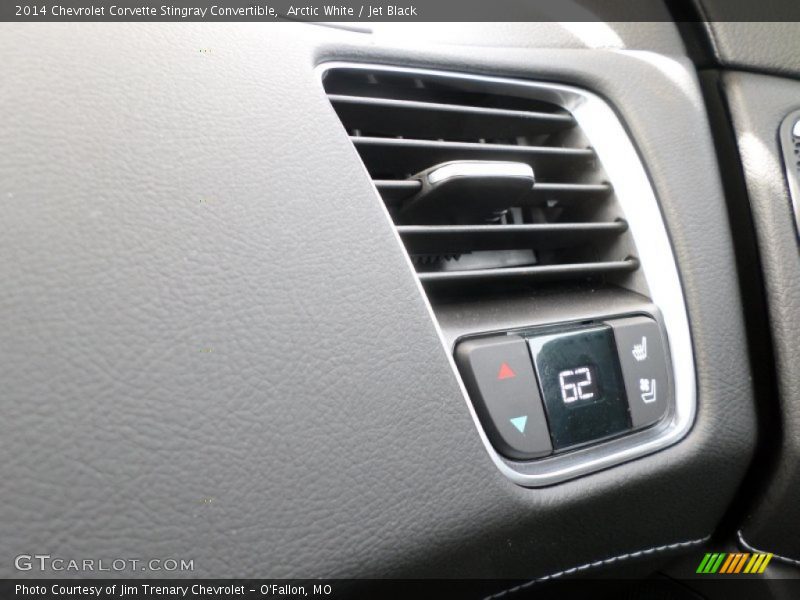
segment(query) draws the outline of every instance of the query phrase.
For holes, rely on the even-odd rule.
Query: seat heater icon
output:
[[[649,404],[655,402],[657,398],[657,383],[655,379],[649,379],[643,378],[639,381],[642,401],[646,404]]]
[[[647,339],[644,335],[640,344],[633,344],[632,354],[637,362],[641,362],[647,358]]]

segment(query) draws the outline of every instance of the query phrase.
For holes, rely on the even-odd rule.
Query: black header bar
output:
[[[285,20],[320,22],[346,22],[367,24],[373,22],[502,22],[508,21],[616,22],[673,21],[678,14],[677,20],[712,21],[800,21],[800,2],[794,0],[488,0],[256,0],[3,0],[0,4],[0,21],[53,22],[66,21],[127,22],[207,21],[274,22]]]

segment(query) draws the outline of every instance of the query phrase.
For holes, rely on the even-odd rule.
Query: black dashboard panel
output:
[[[739,535],[748,547],[767,548],[790,564],[800,565],[800,531],[797,498],[800,491],[800,474],[796,466],[800,453],[800,406],[797,401],[800,382],[797,369],[798,345],[797,299],[800,295],[797,273],[800,268],[797,231],[787,182],[786,169],[796,165],[784,163],[779,140],[779,130],[785,117],[800,107],[800,82],[777,77],[743,72],[729,72],[722,78],[729,103],[745,176],[760,254],[770,321],[769,325],[775,356],[775,382],[778,398],[763,397],[758,400],[765,407],[771,400],[779,403],[780,435],[771,430],[763,441],[773,450],[771,465],[759,470],[766,489],[753,501]]]
[[[106,556],[154,553],[195,559],[194,576],[344,577],[403,576],[532,577],[644,550],[656,558],[703,541],[713,531],[740,483],[754,444],[754,411],[732,247],[709,129],[692,64],[685,57],[623,51],[422,45],[394,38],[302,25],[85,25],[3,26],[0,47],[5,94],[0,96],[4,219],[0,220],[2,263],[0,374],[5,384],[0,453],[5,518],[0,522],[0,575],[9,577],[12,551],[46,546],[52,554]],[[629,128],[657,192],[684,286],[697,366],[698,414],[685,440],[655,455],[548,488],[522,489],[497,471],[475,431],[461,383],[381,203],[326,98],[314,68],[327,60],[364,61],[500,75],[579,85],[606,97]],[[537,299],[519,303],[523,316]]]

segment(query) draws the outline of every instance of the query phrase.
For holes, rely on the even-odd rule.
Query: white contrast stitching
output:
[[[738,539],[740,543],[744,548],[752,553],[757,553],[766,554],[767,552],[759,550],[747,543],[743,537],[741,530],[737,531]],[[773,556],[773,558],[790,564],[794,566],[800,566],[800,560],[794,559],[777,554],[771,553]]]
[[[541,577],[533,579],[523,584],[507,589],[484,598],[484,600],[491,600],[523,590],[537,583],[559,578],[565,575],[569,575],[584,571],[589,569],[611,564],[617,562],[665,551],[692,546],[704,543],[709,540],[711,535],[698,539],[659,546],[624,554],[609,558],[585,564],[560,571]]]

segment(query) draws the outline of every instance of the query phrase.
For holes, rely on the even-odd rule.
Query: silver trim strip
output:
[[[479,434],[489,455],[499,470],[517,484],[528,487],[548,486],[629,461],[656,452],[676,443],[688,433],[695,419],[697,399],[693,351],[689,324],[678,270],[656,196],[636,150],[615,113],[599,96],[571,86],[431,70],[342,62],[325,62],[316,67],[321,82],[326,71],[339,68],[400,73],[454,81],[474,89],[490,87],[497,93],[508,91],[559,105],[570,111],[597,154],[614,187],[614,192],[628,222],[652,301],[659,309],[662,325],[666,331],[671,361],[674,399],[671,413],[657,426],[575,452],[524,463],[505,460],[494,450],[485,433],[462,381],[449,346],[418,277],[416,283],[447,354],[448,360]],[[382,201],[386,218],[394,225]],[[414,272],[414,268],[406,253],[408,267]],[[403,243],[393,226],[397,243]]]

